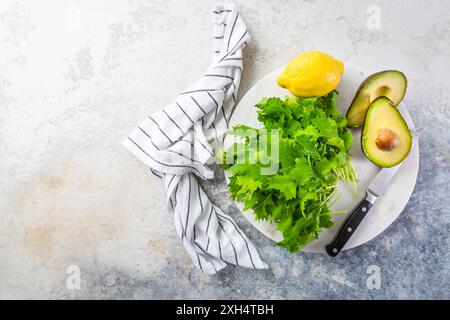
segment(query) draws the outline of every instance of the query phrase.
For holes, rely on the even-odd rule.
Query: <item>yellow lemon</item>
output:
[[[344,66],[342,62],[325,53],[318,51],[309,51],[301,54],[291,60],[286,67],[283,72],[279,77],[277,82],[280,86],[289,90],[293,95],[301,97],[313,97],[326,95],[337,87],[339,83],[344,70]]]

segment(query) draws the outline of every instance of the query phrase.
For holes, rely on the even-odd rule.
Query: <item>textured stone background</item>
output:
[[[0,250],[0,298],[351,298],[450,298],[449,266],[450,92],[450,2],[443,1],[375,1],[381,11],[381,29],[367,29],[368,8],[372,1],[236,1],[253,37],[245,53],[245,69],[241,90],[241,96],[261,77],[305,49],[317,48],[373,71],[393,67],[403,70],[410,79],[406,102],[421,133],[420,171],[414,194],[398,220],[376,239],[335,259],[315,254],[290,254],[263,237],[246,222],[229,199],[222,174],[218,170],[216,181],[207,183],[209,192],[217,203],[234,217],[255,242],[271,269],[259,272],[230,267],[216,276],[205,276],[193,267],[174,230],[171,215],[164,208],[164,194],[159,182],[150,177],[148,169],[120,145],[120,141],[149,113],[170,102],[175,95],[203,73],[211,58],[212,47],[210,10],[214,1],[99,1],[0,1]],[[81,270],[81,290],[71,290],[66,287],[68,265],[78,265]],[[366,285],[368,265],[378,265],[381,270],[381,289],[369,290]]]

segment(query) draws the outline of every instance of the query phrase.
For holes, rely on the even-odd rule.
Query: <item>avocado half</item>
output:
[[[390,99],[395,107],[401,102],[405,95],[407,87],[407,78],[402,72],[395,70],[386,70],[373,74],[366,79],[365,79],[358,89],[352,102],[346,114],[348,127],[358,127],[363,125],[367,110],[372,102],[379,97],[384,96]]]
[[[373,163],[381,167],[392,167],[403,161],[410,151],[412,143],[412,137],[408,127],[405,121],[398,110],[395,106],[392,101],[385,97],[379,97],[372,102],[368,109],[361,138],[362,150]]]

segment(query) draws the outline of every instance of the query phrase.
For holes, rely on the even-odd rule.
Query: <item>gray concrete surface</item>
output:
[[[409,204],[396,222],[374,240],[335,259],[316,254],[290,254],[261,235],[243,218],[228,197],[222,173],[217,169],[217,180],[205,183],[214,201],[234,217],[256,244],[270,269],[263,272],[229,267],[216,276],[206,276],[193,267],[175,232],[171,214],[164,209],[164,194],[159,182],[151,177],[146,167],[120,145],[120,141],[149,113],[170,102],[176,94],[198,78],[210,63],[212,46],[210,10],[214,1],[105,1],[5,1],[0,2],[0,274],[0,298],[49,298],[78,299],[85,298],[128,299],[191,298],[195,299],[228,298],[326,299],[407,298],[450,298],[449,264],[450,96],[450,3],[445,1],[236,1],[253,37],[245,53],[245,67],[240,96],[261,77],[303,50],[315,48],[373,71],[389,68],[401,69],[410,77],[406,101],[416,123],[422,130],[419,178]],[[372,265],[379,267],[381,278],[379,290],[367,285]],[[81,281],[79,290],[75,278],[79,273]]]

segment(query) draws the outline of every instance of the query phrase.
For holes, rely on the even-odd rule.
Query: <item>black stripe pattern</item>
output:
[[[250,39],[243,19],[231,5],[215,6],[213,11],[214,21],[215,62],[199,80],[180,94],[172,104],[151,115],[124,140],[125,146],[150,167],[151,173],[163,182],[167,192],[167,209],[173,210],[175,227],[187,252],[195,266],[205,273],[213,274],[221,270],[228,264],[232,264],[255,269],[268,267],[260,257],[255,247],[233,219],[212,203],[196,179],[213,179],[213,171],[206,164],[214,155],[212,144],[219,144],[225,134],[235,107],[242,69],[242,50]]]

